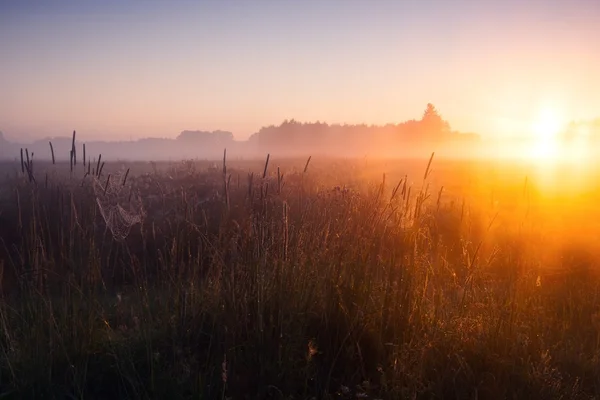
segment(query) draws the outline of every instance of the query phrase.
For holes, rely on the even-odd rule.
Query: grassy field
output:
[[[600,188],[592,167],[585,174],[567,169],[503,163],[432,160],[285,160],[274,157],[259,161],[106,164],[104,168],[62,165],[36,163],[31,171],[15,162],[0,166],[0,352],[0,397],[5,398],[128,398],[413,399],[588,399],[600,397],[600,303],[597,270],[599,261]]]

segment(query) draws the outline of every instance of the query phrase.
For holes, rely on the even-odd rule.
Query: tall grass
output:
[[[432,154],[421,183],[412,186],[407,175],[391,188],[386,183],[352,187],[331,185],[327,177],[334,172],[314,169],[310,159],[294,168],[269,171],[270,157],[243,182],[231,185],[231,177],[245,173],[228,164],[224,153],[222,170],[197,170],[191,165],[164,173],[126,174],[122,182],[144,197],[147,217],[123,242],[113,238],[99,214],[92,186],[66,177],[42,187],[23,179],[12,180],[9,196],[1,204],[0,272],[3,280],[0,307],[0,393],[25,398],[55,397],[132,398],[416,398],[591,398],[600,394],[598,367],[600,346],[597,285],[591,270],[594,259],[574,260],[583,253],[575,251],[569,264],[575,266],[557,282],[541,274],[532,233],[503,234],[494,228],[494,221],[460,203],[444,201],[441,188],[431,188]],[[99,179],[104,165],[99,156],[94,173]]]

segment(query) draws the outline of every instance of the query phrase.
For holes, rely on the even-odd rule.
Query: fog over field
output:
[[[330,125],[323,123],[303,123],[293,120],[287,120],[277,126],[264,127],[245,141],[235,140],[232,132],[220,131],[183,131],[174,139],[148,138],[131,141],[92,141],[85,144],[95,156],[102,154],[106,160],[181,160],[191,158],[217,159],[225,148],[231,156],[241,158],[256,158],[270,152],[283,156],[299,157],[309,155],[335,157],[426,157],[428,152],[435,150],[445,152],[450,156],[466,155],[470,150],[473,155],[479,143],[480,139],[478,135],[452,131],[449,123],[444,120],[432,104],[428,104],[421,118],[398,124],[389,124],[385,126],[349,125]],[[37,153],[38,159],[47,160],[52,158],[50,143],[55,151],[54,159],[61,161],[69,160],[71,148],[75,142],[76,148],[83,145],[75,137],[47,138],[26,144],[11,143],[4,139],[4,143],[0,151],[0,157],[6,159],[14,158],[21,148],[26,148],[31,153]]]
[[[266,153],[275,153],[283,157],[301,157],[310,155],[332,157],[413,158],[424,158],[433,151],[438,152],[438,157],[456,159],[524,159],[537,157],[544,144],[535,138],[486,139],[477,134],[453,131],[432,104],[428,104],[421,118],[384,126],[350,125],[329,125],[325,123],[304,123],[293,120],[262,128],[247,140],[236,140],[231,132],[221,131],[183,131],[175,139],[159,138],[149,138],[127,141],[95,141],[83,142],[76,137],[76,147],[81,147],[85,143],[90,157],[98,157],[101,153],[106,160],[150,161],[196,159],[218,159],[225,148],[233,158],[262,158]],[[591,157],[595,154],[600,137],[600,120],[573,123],[560,129],[561,144],[558,154],[551,155],[565,160]],[[17,143],[6,140],[0,131],[0,159],[9,160],[17,158],[21,149],[37,154],[37,160],[52,160],[51,143],[55,161],[69,161],[74,136],[47,138],[28,143]]]

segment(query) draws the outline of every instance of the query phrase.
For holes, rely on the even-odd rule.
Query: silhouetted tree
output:
[[[232,132],[218,130],[213,132],[203,131],[189,131],[187,130],[182,132],[176,139],[182,141],[194,142],[215,143],[219,143],[217,144],[232,142],[234,139]]]
[[[440,136],[444,134],[450,133],[450,126],[448,122],[442,119],[442,118],[433,104],[428,103],[426,109],[423,114],[421,121],[422,127],[424,131],[427,135],[436,136]]]
[[[99,141],[86,143],[93,154],[102,154],[103,157],[129,159],[207,157],[215,155],[222,156],[223,147],[228,149],[228,155],[245,151],[260,154],[267,152],[282,154],[315,154],[319,152],[340,155],[347,155],[402,150],[409,148],[417,148],[422,144],[428,146],[433,142],[455,141],[472,142],[478,139],[477,135],[466,135],[458,132],[451,134],[450,127],[432,104],[428,104],[421,118],[394,124],[383,125],[338,123],[330,125],[320,121],[304,123],[293,119],[286,119],[277,126],[273,125],[263,127],[246,141],[235,141],[232,133],[225,131],[184,131],[175,139],[147,138],[129,142],[111,142]],[[72,143],[69,137],[51,138],[33,142],[29,149],[44,158],[49,159],[48,141],[52,142],[59,161],[68,158]],[[20,146],[3,140],[0,133],[0,159],[12,158]],[[596,124],[595,133],[600,135],[600,124]]]

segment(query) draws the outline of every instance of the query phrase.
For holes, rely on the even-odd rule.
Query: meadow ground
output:
[[[155,163],[106,163],[104,169],[36,162],[31,175],[16,162],[0,165],[0,395],[5,398],[233,398],[311,399],[316,398],[584,399],[600,397],[600,313],[599,282],[600,187],[595,167],[512,164],[504,162],[430,160],[286,160],[274,158],[258,161]]]

